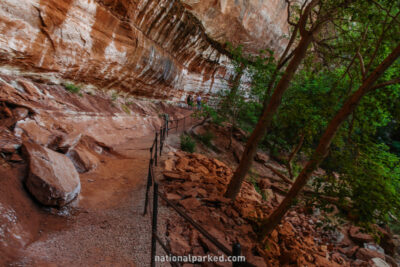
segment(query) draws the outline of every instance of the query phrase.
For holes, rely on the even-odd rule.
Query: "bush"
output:
[[[118,93],[114,92],[113,91],[111,98],[111,99],[113,102],[117,100],[118,98]]]
[[[212,133],[209,131],[208,131],[203,134],[199,135],[198,137],[201,142],[208,147],[212,147],[212,143],[211,142],[214,137],[213,133]]]
[[[129,115],[131,115],[131,111],[127,105],[123,104],[122,107],[123,111]]]
[[[182,150],[188,152],[193,153],[195,150],[196,143],[195,142],[190,136],[186,134],[182,134],[180,138],[181,145],[180,143],[180,145]]]
[[[69,83],[68,83],[64,85],[65,89],[70,92],[73,93],[78,94],[80,91],[80,87],[77,86],[73,84]]]

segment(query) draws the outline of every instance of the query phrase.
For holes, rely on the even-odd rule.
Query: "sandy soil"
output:
[[[127,157],[103,158],[102,163],[95,171],[81,175],[82,191],[79,198],[71,207],[60,210],[50,209],[51,215],[42,215],[46,217],[38,228],[38,239],[25,248],[22,258],[9,265],[12,266],[148,266],[150,259],[150,233],[151,229],[150,216],[142,216],[149,155],[148,148],[151,144],[153,137],[149,136],[135,140],[114,149]],[[161,216],[169,212],[163,207],[160,211]],[[163,219],[160,223],[160,228],[163,228]]]

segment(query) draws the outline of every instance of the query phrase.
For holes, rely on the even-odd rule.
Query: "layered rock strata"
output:
[[[279,48],[281,43],[272,41],[285,31],[280,18],[278,25],[272,25],[276,12],[283,12],[284,0],[269,0],[258,7],[251,2],[250,8],[242,1],[215,1],[222,9],[214,14],[214,18],[210,12],[217,9],[210,5],[206,15],[198,15],[198,19],[184,7],[190,1],[160,0],[111,1],[107,0],[61,0],[6,0],[0,2],[0,65],[3,70],[20,70],[26,75],[40,74],[39,79],[46,77],[55,80],[60,78],[73,80],[103,88],[129,92],[135,95],[153,98],[175,100],[183,99],[187,92],[199,92],[204,95],[212,94],[225,87],[232,71],[229,61],[220,43],[214,41],[207,34],[221,42],[250,43],[252,48]],[[221,38],[221,31],[228,30],[229,24],[234,26]],[[202,19],[208,30],[206,31],[199,19]],[[218,22],[224,19],[224,25]],[[267,34],[270,39],[264,39]],[[228,16],[230,9],[233,13]]]

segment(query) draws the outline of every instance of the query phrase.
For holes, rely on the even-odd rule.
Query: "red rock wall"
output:
[[[282,52],[288,39],[285,36],[289,35],[287,20],[287,3],[283,0],[189,0],[181,0],[185,7],[189,9],[203,24],[207,35],[213,39],[221,43],[225,43],[228,41],[236,45],[243,44],[245,52],[254,53],[259,52],[259,50],[268,48],[278,52]]]
[[[0,5],[0,68],[4,70],[17,69],[27,75],[39,74],[40,78],[47,77],[54,80],[61,78],[94,85],[100,88],[115,89],[146,97],[175,100],[184,98],[185,92],[200,92],[205,95],[225,87],[230,75],[229,59],[224,55],[219,43],[215,42],[205,34],[204,26],[183,6],[192,7],[175,0],[8,0],[1,0]],[[211,36],[220,41],[231,40],[235,32],[231,31],[223,38],[216,38],[218,25],[210,25],[210,15],[200,16],[193,10],[210,30]],[[252,26],[264,12],[275,12],[263,9],[256,12],[254,18],[247,28],[242,27],[236,39],[244,37],[246,32],[256,29]],[[242,16],[235,11],[241,9],[242,3],[238,8],[232,0],[228,6],[236,12],[229,16],[221,16],[227,20]],[[258,42],[264,37],[254,38],[249,34],[244,41],[251,40],[260,47],[267,44]],[[228,31],[226,24],[221,25],[221,31]],[[254,9],[244,13],[250,17]],[[260,26],[270,27],[261,21]],[[273,2],[285,2],[282,0],[269,0]]]

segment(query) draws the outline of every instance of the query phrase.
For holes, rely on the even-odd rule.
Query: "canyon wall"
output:
[[[18,72],[22,75],[32,77],[40,81],[46,79],[58,83],[63,80],[70,80],[76,83],[89,84],[98,88],[113,89],[148,98],[175,100],[182,100],[188,92],[200,92],[204,95],[212,94],[225,87],[232,73],[231,64],[222,44],[227,41],[248,46],[248,52],[254,52],[261,48],[270,48],[280,52],[283,42],[282,35],[287,32],[285,0],[221,0],[189,1],[159,0],[3,0],[0,3],[0,70],[6,74]]]

